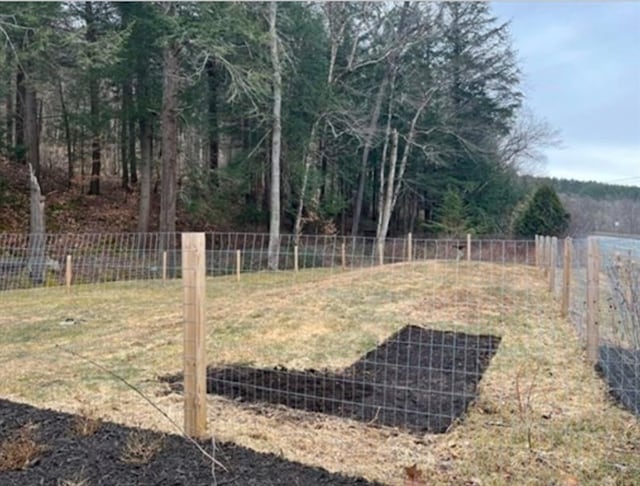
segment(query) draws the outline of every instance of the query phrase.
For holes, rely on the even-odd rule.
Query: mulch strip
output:
[[[0,471],[0,485],[9,486],[79,484],[112,486],[142,485],[199,485],[210,484],[238,486],[305,485],[376,485],[363,479],[334,474],[322,469],[288,461],[275,455],[259,453],[230,443],[217,444],[215,456],[227,469],[215,468],[216,482],[212,478],[211,465],[195,446],[179,435],[163,434],[105,422],[90,436],[80,436],[73,430],[77,416],[0,399],[0,464],[6,442],[25,426],[29,428],[36,443],[44,448],[37,457],[30,460],[22,470]],[[133,437],[142,438],[150,444],[161,444],[159,449],[148,462],[137,464],[126,462],[127,446]],[[211,442],[201,442],[202,447],[211,454]]]

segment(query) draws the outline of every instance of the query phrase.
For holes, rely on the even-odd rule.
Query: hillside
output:
[[[627,186],[623,185],[602,183],[594,181],[581,181],[570,179],[563,179],[544,177],[523,176],[526,183],[530,185],[550,184],[559,194],[570,196],[576,196],[589,197],[598,200],[619,200],[623,199],[640,200],[640,187],[636,186]]]
[[[121,188],[119,178],[102,177],[102,196],[91,196],[87,194],[86,187],[88,183],[79,178],[73,181],[70,187],[66,184],[66,175],[63,170],[43,168],[42,181],[42,191],[46,201],[46,224],[48,232],[124,232],[135,231],[137,218],[138,191],[128,192]],[[28,170],[26,166],[10,163],[5,160],[0,160],[0,232],[21,232],[28,231],[29,221],[29,197]],[[154,200],[152,208],[152,222],[157,221],[158,203]]]

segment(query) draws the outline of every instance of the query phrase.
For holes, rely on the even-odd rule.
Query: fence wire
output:
[[[181,242],[178,234],[143,233],[125,234],[53,234],[39,235],[17,234],[0,234],[0,290],[6,290],[47,286],[65,285],[69,279],[72,285],[138,280],[151,281],[181,276]],[[359,269],[379,265],[424,260],[470,260],[487,262],[510,261],[531,265],[533,257],[527,241],[473,240],[468,250],[466,240],[448,240],[400,238],[386,238],[383,254],[377,248],[375,238],[313,235],[298,236],[283,234],[280,239],[276,270],[282,271],[314,269]],[[273,270],[268,264],[269,235],[261,233],[206,233],[206,271],[208,277]]]
[[[501,326],[507,317],[513,318],[513,291],[526,321],[527,293],[535,258],[533,241],[471,240],[442,240],[398,238],[386,240],[384,255],[379,255],[374,238],[324,237],[302,237],[297,241],[299,269],[329,268],[333,274],[329,280],[303,281],[294,289],[286,288],[292,295],[283,297],[273,280],[273,296],[261,305],[244,296],[245,302],[237,302],[233,328],[213,326],[209,328],[210,355],[207,388],[209,394],[260,407],[281,405],[293,409],[354,420],[371,425],[397,427],[419,434],[427,432],[442,433],[458,420],[477,396],[479,382],[501,343]],[[242,269],[266,270],[268,235],[222,234],[213,236],[213,250],[218,259],[208,260],[209,274],[233,273],[235,252],[241,249],[245,258]],[[294,269],[295,238],[287,236],[281,239],[280,268]],[[378,310],[411,301],[406,320],[385,320],[375,316]]]
[[[640,240],[632,238],[592,237],[596,239],[598,246],[599,269],[598,282],[598,301],[595,306],[598,335],[598,367],[607,383],[613,396],[634,413],[640,415]],[[588,238],[572,240],[571,279],[569,309],[569,317],[582,341],[587,342],[588,301]],[[565,262],[559,257],[556,266],[556,295],[562,295],[562,274]],[[559,242],[558,255],[563,254],[561,242]]]
[[[633,412],[640,415],[640,239],[620,239],[608,237],[599,237],[599,242],[601,266],[600,270],[604,283],[600,286],[602,294],[600,301],[600,331],[599,364],[603,374],[609,385],[614,396]]]
[[[269,302],[259,303],[245,319],[241,302],[237,303],[239,329],[209,325],[209,341],[213,344],[207,388],[210,393],[248,402],[265,402],[387,426],[396,426],[419,432],[443,432],[462,414],[477,395],[477,386],[500,343],[500,322],[508,312],[508,294],[520,286],[521,305],[526,306],[526,268],[534,269],[534,244],[530,241],[400,238],[387,238],[382,252],[374,238],[312,235],[281,235],[276,272],[269,272],[268,235],[256,233],[206,233],[205,238],[205,267],[210,286],[215,287],[216,278],[235,275],[253,285],[277,288],[277,273],[311,286],[306,307],[315,309],[317,319],[339,306],[342,324],[325,330],[303,315],[290,317],[306,330],[281,328],[280,317],[270,314]],[[151,285],[194,271],[183,267],[180,234],[96,234],[62,235],[40,235],[36,251],[30,235],[0,235],[0,286],[2,290],[61,285],[99,284],[128,281],[140,286]],[[408,311],[416,315],[403,322],[365,318],[374,310],[409,298],[413,303]],[[353,291],[335,291],[322,287],[326,276],[344,279]],[[45,268],[44,278],[34,278],[34,262]],[[220,337],[238,332],[240,341],[222,341]],[[347,318],[356,308],[358,315],[352,325]],[[285,342],[269,339],[280,334]],[[292,292],[294,288],[285,285],[284,292]],[[293,312],[286,307],[277,312]],[[231,349],[219,349],[226,343]]]
[[[3,330],[0,376],[5,394],[52,407],[75,407],[88,402],[105,417],[127,423],[144,421],[145,426],[162,427],[163,419],[149,413],[148,405],[86,363],[73,361],[57,347],[63,345],[118,372],[150,396],[179,423],[183,417],[206,426],[214,437],[283,452],[300,461],[330,460],[335,470],[353,469],[391,484],[410,462],[431,461],[434,446],[449,451],[448,438],[431,436],[461,426],[455,444],[468,443],[473,473],[488,478],[484,451],[489,450],[495,465],[511,465],[515,455],[533,450],[523,443],[531,432],[535,450],[558,450],[558,465],[570,457],[573,464],[582,464],[583,450],[593,445],[593,431],[620,427],[606,437],[623,435],[626,413],[608,404],[585,367],[580,340],[586,341],[587,283],[587,240],[573,240],[571,294],[568,316],[578,332],[560,318],[559,299],[564,288],[562,242],[557,243],[555,275],[551,283],[533,241],[462,239],[389,238],[381,254],[374,238],[282,235],[275,270],[269,268],[268,235],[256,233],[208,233],[196,266],[183,251],[181,234],[47,235],[31,239],[26,235],[0,235],[0,326]],[[638,256],[636,242],[601,242],[599,366],[614,395],[630,410],[638,413]],[[578,412],[597,424],[587,431],[574,425]],[[202,333],[205,337],[205,373],[194,372],[201,355]],[[196,302],[204,294],[204,319]],[[202,424],[202,403],[206,402],[207,424]],[[189,283],[198,269],[206,278]],[[198,390],[198,397],[185,391],[189,383]],[[557,442],[558,430],[566,437],[565,446]],[[64,291],[68,274],[71,278],[71,291]],[[377,447],[382,439],[389,447]]]

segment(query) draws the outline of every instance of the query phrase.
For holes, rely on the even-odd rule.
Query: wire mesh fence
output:
[[[621,430],[626,413],[606,402],[599,379],[585,369],[582,350],[572,326],[560,319],[558,299],[564,290],[563,269],[570,260],[572,269],[570,315],[587,340],[588,246],[586,240],[575,240],[572,257],[565,260],[562,241],[557,242],[552,292],[534,241],[462,239],[436,240],[409,236],[388,239],[381,254],[374,238],[282,235],[276,272],[268,268],[268,235],[243,233],[208,233],[197,261],[186,259],[181,235],[47,235],[42,244],[22,235],[0,235],[1,257],[10,263],[2,280],[0,327],[3,331],[0,374],[4,394],[51,407],[78,409],[77,396],[111,420],[162,428],[163,420],[142,401],[86,363],[71,360],[57,346],[62,345],[120,374],[145,393],[175,420],[203,421],[200,406],[206,402],[207,432],[222,441],[236,441],[257,449],[281,450],[296,461],[313,463],[319,456],[334,469],[367,473],[387,484],[403,484],[406,463],[428,462],[437,446],[440,455],[450,451],[445,433],[454,428],[470,459],[466,466],[474,473],[486,473],[482,451],[489,449],[494,464],[512,464],[514,454],[530,454],[531,446],[524,443],[530,433],[536,449],[553,450],[579,464],[596,439],[574,423],[578,413],[589,419],[598,431]],[[637,386],[627,379],[636,363],[630,355],[629,333],[610,339],[601,318],[600,366],[619,378],[612,388],[637,394]],[[29,271],[29,258],[43,255],[59,264],[49,264],[45,283],[35,282]],[[602,246],[601,303],[607,304],[608,261]],[[64,290],[69,255],[73,279],[70,293]],[[629,253],[613,251],[612,263],[625,262]],[[205,282],[204,289],[191,280],[198,268]],[[627,274],[614,268],[617,281],[624,282]],[[184,386],[206,395],[202,400]],[[202,434],[184,424],[190,435]],[[558,445],[558,430],[567,440]],[[37,291],[11,290],[32,287]],[[376,446],[384,439],[389,447]]]
[[[213,394],[250,402],[266,402],[383,425],[396,426],[419,432],[443,432],[463,413],[477,394],[477,385],[500,344],[500,331],[496,325],[508,312],[507,294],[525,282],[514,282],[526,275],[521,268],[534,267],[534,247],[532,241],[463,239],[442,240],[407,237],[386,239],[382,252],[375,238],[310,235],[281,235],[276,270],[292,278],[302,274],[300,285],[329,286],[307,305],[340,306],[348,314],[353,308],[365,313],[362,302],[375,306],[391,305],[409,295],[415,300],[412,312],[420,316],[419,328],[415,321],[367,322],[357,318],[357,324],[347,322],[324,329],[301,317],[300,327],[310,326],[306,333],[261,318],[269,312],[269,305],[242,324],[243,330],[222,329],[214,325],[208,327],[208,341],[221,344],[220,335],[237,332],[245,337],[236,348],[212,350],[206,390]],[[30,268],[33,251],[29,235],[0,235],[2,262],[0,285],[3,290],[56,285],[100,284],[127,281],[143,287],[178,277],[185,279],[194,273],[193,262],[183,262],[185,248],[180,234],[84,234],[80,235],[42,235],[38,256],[45,259],[46,279],[33,279]],[[204,235],[203,262],[206,277],[240,276],[244,279],[268,271],[268,234],[251,233],[211,233]],[[324,276],[337,276],[351,280],[353,292],[333,293]],[[275,285],[272,277],[259,280],[265,286]],[[193,360],[185,354],[185,363]]]
[[[179,238],[172,234],[146,233],[148,234],[52,234],[40,235],[18,234],[0,234],[0,290],[48,286],[63,285],[69,281],[74,284],[93,284],[118,281],[162,279],[163,275],[176,275],[179,268]],[[38,252],[33,251],[33,240],[38,242]]]
[[[634,413],[640,414],[640,239],[629,237],[611,237],[598,236],[582,239],[559,241],[546,240],[546,271],[552,273],[549,278],[553,280],[551,287],[557,297],[567,293],[569,306],[568,315],[582,341],[586,344],[588,353],[593,348],[593,359],[609,386],[612,395]],[[563,277],[567,264],[570,268],[570,278],[568,287]],[[590,276],[589,267],[590,260],[594,262],[596,272]],[[570,260],[566,261],[566,245],[570,246]],[[596,250],[589,250],[590,239]]]
[[[181,242],[178,234],[142,233],[126,234],[53,234],[39,235],[17,234],[0,234],[0,290],[61,285],[93,284],[109,282],[137,280],[158,281],[181,276]],[[532,264],[532,254],[528,243],[524,241],[450,239],[446,240],[412,238],[410,234],[403,238],[387,238],[381,253],[375,238],[310,235],[297,236],[285,234],[280,237],[276,270],[280,271],[314,269],[358,269],[383,264],[425,260],[466,260],[496,262],[500,261]],[[269,268],[268,259],[269,235],[261,233],[209,233],[205,235],[206,245],[206,276],[218,276],[274,270]]]
[[[614,395],[629,409],[640,416],[640,239],[629,239],[605,237],[598,237],[601,265],[600,270],[604,281],[601,287],[600,310],[600,328],[599,365]]]
[[[294,270],[296,254],[301,268],[323,268],[353,270],[298,285],[283,296],[276,287],[258,312],[251,300],[235,303],[237,314],[233,327],[209,327],[210,360],[207,375],[207,393],[233,401],[258,406],[277,406],[356,421],[370,425],[395,427],[414,433],[442,433],[463,416],[478,393],[478,384],[501,343],[501,324],[516,312],[526,316],[528,287],[535,258],[533,241],[497,240],[431,240],[408,237],[387,240],[384,254],[380,254],[373,238],[312,237],[282,240],[281,266]],[[260,261],[258,268],[266,268],[267,236],[256,245],[253,235],[219,235],[215,247],[219,255],[227,255],[227,261],[215,268],[232,272],[233,252],[248,246],[254,249],[252,262]],[[371,311],[407,304],[405,320],[379,318]],[[514,300],[520,307],[514,311]]]

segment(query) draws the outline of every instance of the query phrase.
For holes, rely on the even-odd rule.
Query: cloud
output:
[[[640,2],[580,2],[505,2],[492,4],[492,10],[503,20],[511,20],[511,29],[514,46],[519,53],[524,75],[524,88],[528,105],[538,117],[545,119],[562,134],[566,148],[545,150],[549,176],[605,181],[627,179],[623,182],[640,186],[640,83],[640,60],[636,49],[640,42]]]

